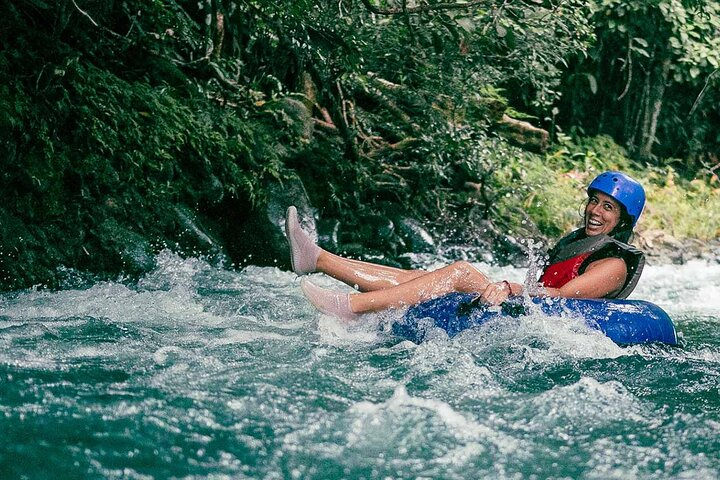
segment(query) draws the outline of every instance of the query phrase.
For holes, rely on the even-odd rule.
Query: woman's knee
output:
[[[468,275],[472,275],[474,273],[478,273],[478,270],[468,261],[461,260],[453,263],[449,266],[453,269],[452,270],[460,274]]]
[[[476,291],[477,289],[486,287],[489,281],[487,277],[469,262],[465,261],[457,261],[451,265],[456,281],[455,286],[458,291]]]

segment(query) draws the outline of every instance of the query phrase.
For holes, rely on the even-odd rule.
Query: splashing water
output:
[[[198,259],[183,260],[169,253],[159,255],[157,269],[133,285],[103,281],[83,290],[23,291],[0,295],[0,478],[426,478],[718,478],[720,467],[720,265],[700,262],[647,268],[634,297],[656,302],[671,314],[682,336],[684,347],[647,346],[621,347],[575,321],[534,315],[469,330],[451,340],[439,333],[420,346],[393,338],[388,327],[393,315],[380,314],[349,327],[316,312],[303,298],[295,275],[272,268],[249,267],[239,272],[217,269]],[[523,282],[524,270],[480,266],[494,277]]]

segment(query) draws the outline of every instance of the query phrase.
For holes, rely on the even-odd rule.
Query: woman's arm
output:
[[[602,298],[616,292],[620,291],[625,283],[627,275],[627,267],[625,261],[620,258],[612,257],[595,261],[588,266],[583,274],[565,284],[560,288],[544,288],[545,296],[573,298]]]
[[[602,298],[612,293],[620,291],[625,283],[627,272],[627,267],[624,260],[614,257],[594,261],[588,266],[583,274],[572,280],[560,288],[541,288],[541,296],[575,298]],[[521,284],[505,281],[501,281],[489,284],[479,297],[483,302],[495,305],[502,303],[510,296],[519,295],[524,291]]]

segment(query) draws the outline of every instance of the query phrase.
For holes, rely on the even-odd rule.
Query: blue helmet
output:
[[[631,218],[633,227],[634,227],[644,208],[646,196],[642,185],[634,179],[623,173],[615,171],[607,171],[599,175],[592,181],[588,187],[588,193],[591,190],[596,190],[612,197],[624,207]]]

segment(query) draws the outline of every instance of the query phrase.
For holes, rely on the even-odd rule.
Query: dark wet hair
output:
[[[610,236],[623,243],[628,243],[631,239],[633,235],[633,220],[623,205],[620,205],[621,209],[621,213],[619,221],[615,228],[610,232]]]

